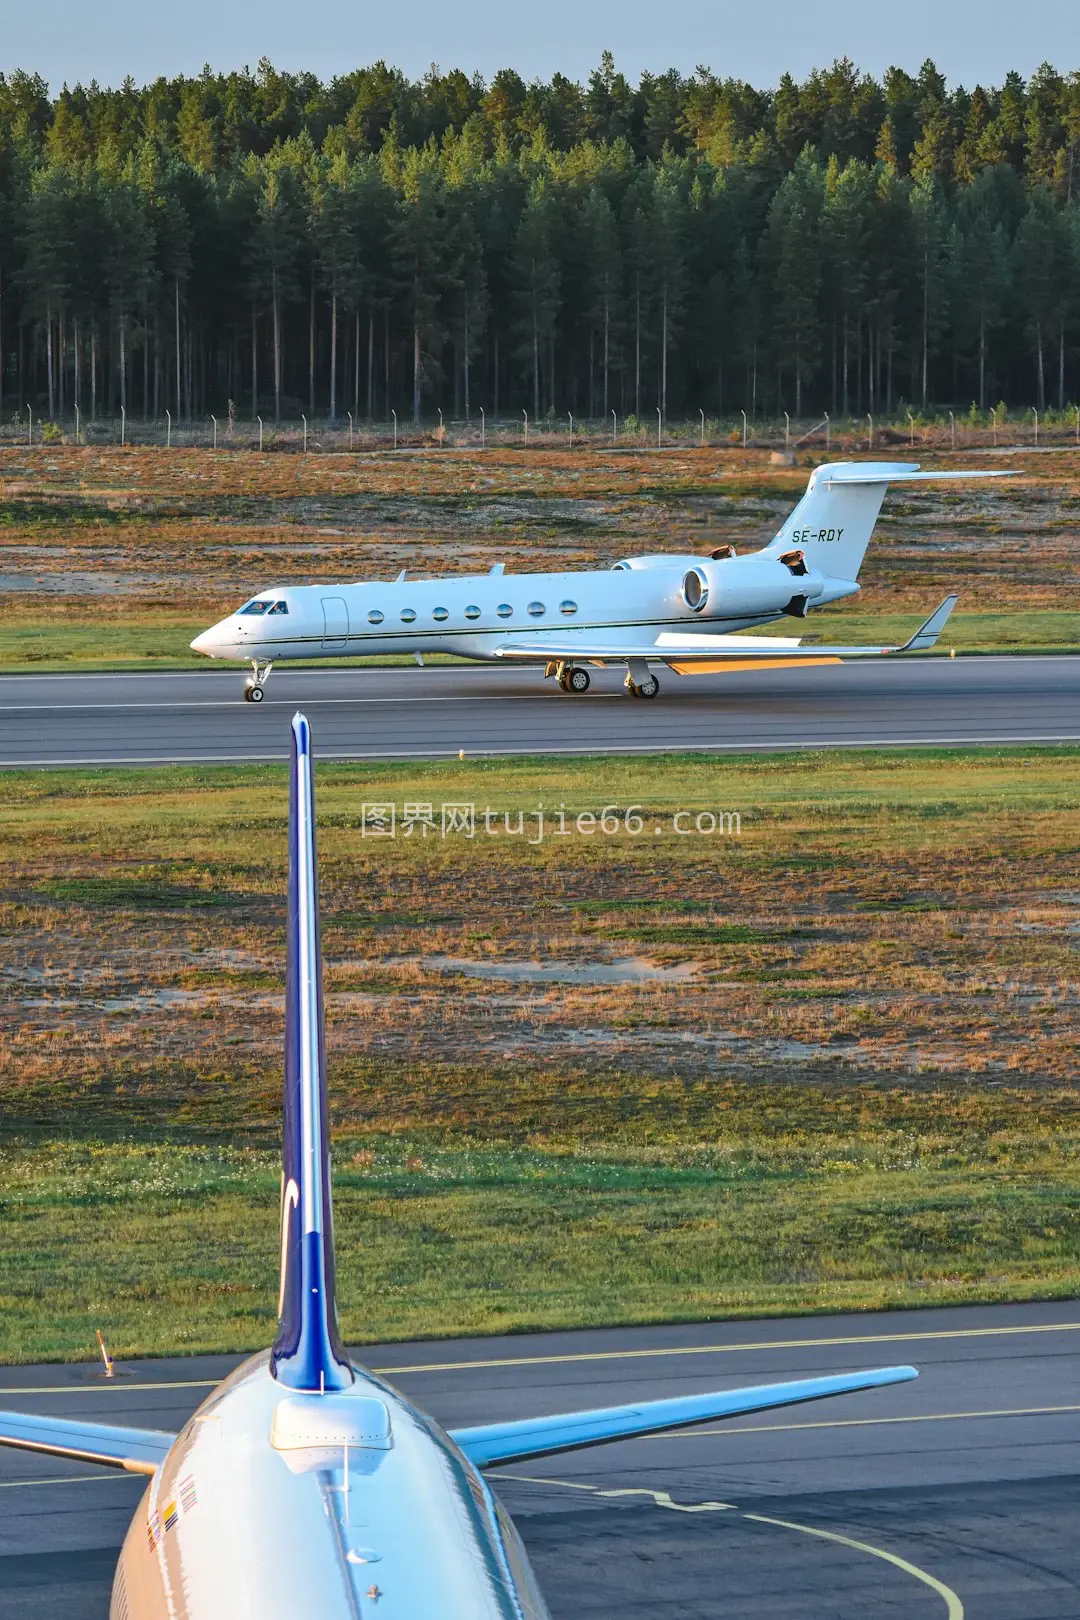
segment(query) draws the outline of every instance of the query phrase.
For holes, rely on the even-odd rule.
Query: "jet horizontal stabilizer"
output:
[[[830,1376],[612,1407],[450,1431],[453,1440],[477,1467],[493,1467],[598,1445],[615,1440],[659,1433],[677,1428],[915,1379],[919,1375],[913,1367],[903,1366]]]
[[[171,1433],[78,1421],[66,1418],[52,1418],[7,1411],[0,1413],[0,1444],[19,1449],[109,1466],[137,1474],[152,1475],[164,1460],[176,1437]]]

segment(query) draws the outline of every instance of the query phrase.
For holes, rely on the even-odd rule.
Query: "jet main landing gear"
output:
[[[252,675],[246,680],[243,694],[245,702],[262,703],[264,696],[264,687],[272,668],[272,662],[261,663],[258,659],[252,659]]]
[[[644,680],[637,681],[628,673],[625,684],[628,693],[632,698],[647,699],[654,699],[659,691],[659,680],[649,673]]]
[[[559,672],[557,679],[561,690],[568,693],[584,694],[589,688],[591,683],[588,671],[583,668],[570,666],[564,666]]]

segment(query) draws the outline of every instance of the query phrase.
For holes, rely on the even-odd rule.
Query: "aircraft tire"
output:
[[[576,694],[582,694],[589,689],[591,682],[588,671],[581,668],[575,668],[566,676],[566,690]]]
[[[245,695],[248,701],[255,703],[263,702],[264,690],[262,686],[256,684],[247,689]]]
[[[635,688],[638,696],[644,699],[653,699],[659,693],[659,680],[654,676],[650,676],[648,680],[640,684]]]

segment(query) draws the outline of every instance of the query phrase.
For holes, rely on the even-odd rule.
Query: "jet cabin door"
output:
[[[346,601],[339,597],[327,597],[322,599],[322,607],[324,626],[322,650],[328,652],[345,650],[346,641],[349,631],[349,619]]]

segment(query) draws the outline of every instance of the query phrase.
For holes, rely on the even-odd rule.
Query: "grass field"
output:
[[[351,1339],[1062,1294],[1080,1287],[1080,1183],[1077,1110],[1080,752],[1012,749],[701,760],[697,758],[319,768],[319,814],[339,1245],[345,1328]],[[120,1352],[256,1346],[269,1339],[274,1308],[283,946],[285,774],[264,768],[7,774],[0,816],[0,976],[6,995],[0,1019],[0,1357],[84,1356],[99,1325]],[[475,803],[476,835],[367,837],[362,803],[428,804]],[[739,813],[740,832],[680,836],[671,823],[678,808]],[[641,832],[578,831],[577,816],[640,806]],[[552,835],[551,815],[561,803],[569,835]]]
[[[59,447],[0,449],[0,671],[205,666],[188,648],[191,637],[254,591],[273,583],[392,578],[402,566],[421,574],[483,572],[499,561],[509,569],[605,567],[620,557],[663,549],[701,553],[726,540],[745,550],[765,544],[804,489],[810,465],[772,467],[765,452],[686,448],[675,452],[497,451],[457,454],[260,456],[256,453]],[[960,651],[1077,649],[1075,524],[1080,505],[1080,453],[1010,456],[1015,481],[891,493],[863,571],[861,596],[812,616],[806,631],[828,638],[867,642],[902,640],[952,589],[962,597],[949,637]],[[964,459],[932,452],[923,461],[944,468]]]

